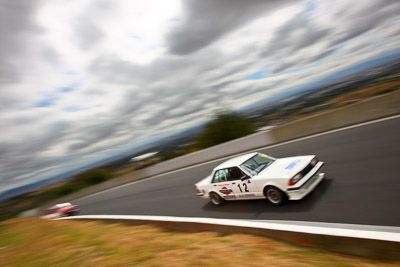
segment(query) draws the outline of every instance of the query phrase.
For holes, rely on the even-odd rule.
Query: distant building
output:
[[[271,129],[277,126],[278,125],[273,125],[271,126],[265,126],[261,128],[257,129],[257,131],[266,131]]]
[[[134,157],[129,160],[129,162],[136,162],[150,158],[159,153],[160,152],[151,152],[138,156]]]

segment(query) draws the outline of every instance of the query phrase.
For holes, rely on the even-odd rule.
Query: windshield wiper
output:
[[[272,161],[270,162],[265,164],[259,171],[259,173],[263,170],[269,166],[274,162]]]

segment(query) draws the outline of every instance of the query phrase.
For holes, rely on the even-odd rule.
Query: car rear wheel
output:
[[[277,187],[271,186],[267,186],[264,191],[264,194],[268,201],[274,205],[280,205],[284,203],[287,199],[287,195],[279,189]]]
[[[224,199],[220,197],[217,193],[212,192],[211,194],[210,192],[210,200],[214,205],[219,206],[223,205],[224,201]]]

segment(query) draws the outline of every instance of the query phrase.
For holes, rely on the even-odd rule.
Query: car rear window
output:
[[[216,183],[228,181],[228,169],[223,169],[215,171],[213,179],[213,183]]]

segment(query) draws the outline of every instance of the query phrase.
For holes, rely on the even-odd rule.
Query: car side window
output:
[[[244,176],[246,175],[237,167],[233,167],[228,169],[228,176],[230,181],[239,180]]]
[[[215,183],[223,182],[228,181],[228,169],[220,169],[222,170],[217,170],[214,175],[213,180],[212,182]]]

